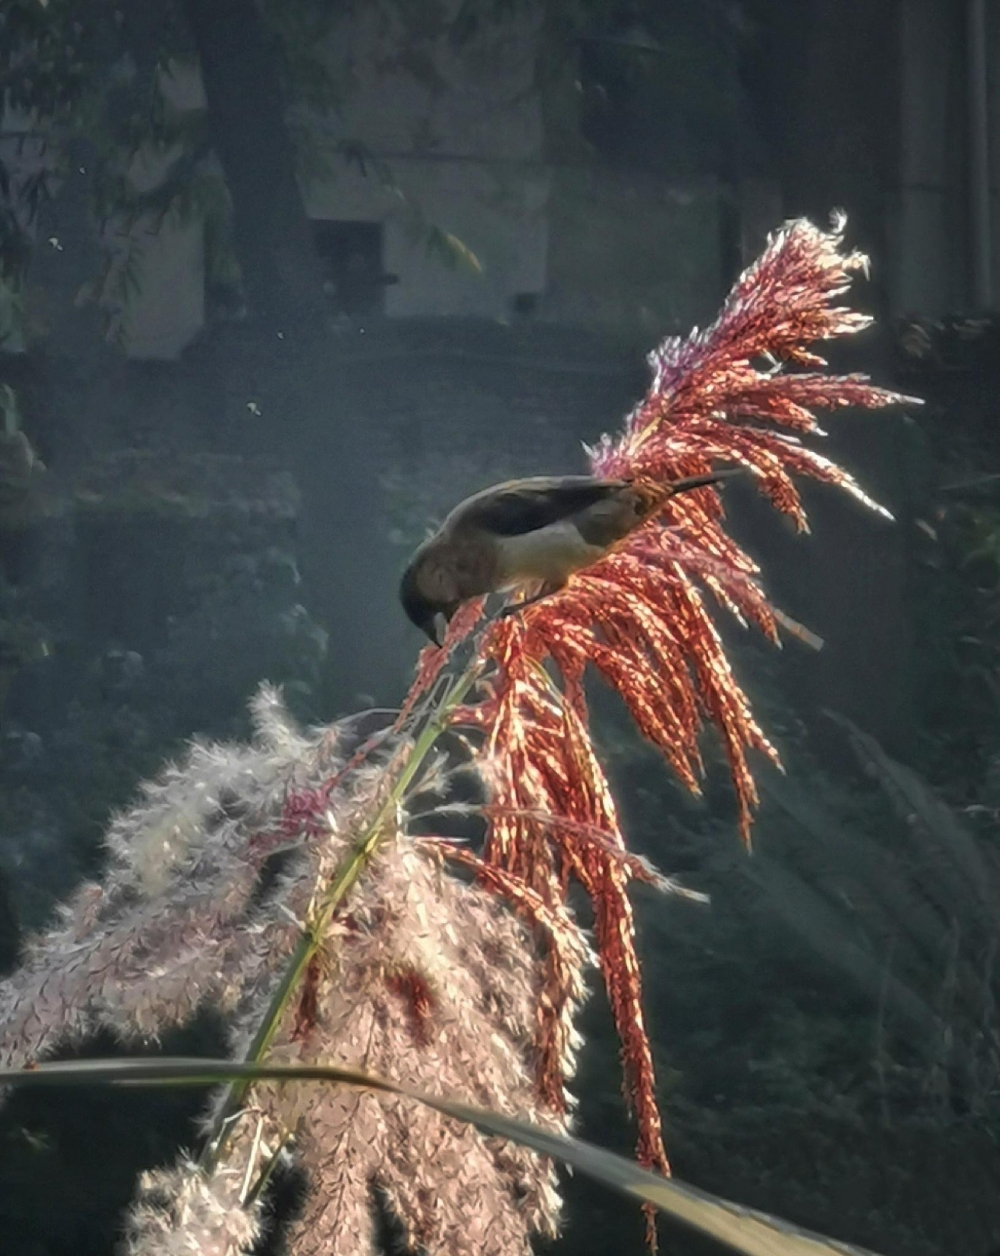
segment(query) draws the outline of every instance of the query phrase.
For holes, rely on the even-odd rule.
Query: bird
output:
[[[462,604],[476,597],[534,586],[538,592],[505,608],[500,615],[514,614],[564,588],[573,573],[593,565],[662,509],[668,499],[685,492],[719,483],[741,473],[741,468],[731,468],[662,483],[636,479],[609,479],[584,475],[540,476],[507,481],[477,492],[456,505],[435,533],[415,550],[403,574],[398,595],[407,616],[438,647],[442,646],[449,622]]]

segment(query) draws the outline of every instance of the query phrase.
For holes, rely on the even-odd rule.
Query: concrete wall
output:
[[[383,267],[399,281],[386,289],[385,310],[389,317],[458,316],[506,318],[516,293],[539,292],[545,285],[548,232],[547,209],[550,175],[544,167],[496,164],[477,159],[397,157],[390,164],[392,186],[383,185],[375,174],[364,177],[353,168],[340,171],[331,179],[305,188],[307,210],[314,219],[380,222],[383,226]],[[464,263],[459,252],[451,263],[428,243],[433,231],[450,233],[476,260]]]
[[[118,333],[129,356],[144,359],[172,359],[179,355],[203,327],[205,316],[204,283],[205,260],[203,222],[196,216],[183,217],[174,212],[163,217],[145,216],[123,236],[118,234],[116,259],[110,269],[102,300],[110,315],[110,334]],[[169,73],[160,74],[161,91],[169,105],[181,113],[204,110],[206,104],[199,70],[191,64],[172,63]],[[163,181],[172,163],[182,154],[179,147],[164,153],[141,150],[129,171],[130,182],[138,192],[152,191]],[[134,256],[140,289],[134,299],[120,288],[121,269],[129,255]],[[111,235],[121,232],[119,224],[111,224]]]
[[[309,214],[320,219],[380,221],[384,228],[384,267],[400,280],[386,291],[386,311],[390,316],[461,315],[502,318],[510,313],[512,297],[544,288],[548,230],[545,211],[551,177],[544,165],[541,106],[533,81],[540,8],[489,26],[464,49],[453,48],[446,33],[418,30],[372,6],[361,6],[357,14],[344,22],[331,41],[329,59],[336,78],[351,83],[342,111],[313,122],[329,143],[360,142],[380,163],[363,175],[356,165],[334,160],[330,177],[305,187]],[[449,232],[471,251],[483,270],[466,265],[449,266],[426,244],[429,229]]]
[[[316,217],[377,220],[385,225],[385,269],[399,276],[399,283],[386,291],[386,311],[390,316],[469,315],[506,319],[518,294],[542,294],[537,313],[547,320],[581,323],[649,335],[710,316],[723,290],[718,189],[708,184],[682,191],[660,179],[560,155],[552,162],[535,68],[542,5],[524,6],[513,19],[491,25],[468,46],[457,52],[444,35],[422,41],[398,19],[388,20],[371,6],[345,25],[330,47],[334,66],[348,48],[353,91],[339,116],[323,121],[331,140],[360,140],[385,161],[392,179],[424,221],[454,233],[482,262],[483,274],[445,267],[428,253],[407,207],[371,173],[365,178],[353,167],[307,189],[309,212]]]
[[[609,329],[627,339],[650,343],[666,331],[685,331],[694,323],[702,323],[714,317],[730,276],[723,276],[721,208],[718,189],[711,184],[679,190],[656,178],[617,169],[578,166],[555,168],[548,211],[550,230],[548,284],[543,309],[545,318]]]
[[[968,189],[968,129],[966,0],[901,0],[900,13],[902,88],[900,151],[900,180],[892,234],[892,295],[894,312],[934,315],[965,310],[971,307]],[[995,5],[987,4],[987,63],[988,69],[994,300],[1000,291],[1000,12]]]
[[[643,342],[710,317],[724,289],[718,189],[708,184],[683,191],[658,178],[593,164],[582,150],[553,164],[546,156],[546,126],[534,72],[542,6],[522,9],[515,19],[491,23],[467,45],[455,49],[441,29],[413,27],[416,13],[366,4],[342,24],[323,51],[336,80],[346,88],[342,108],[324,117],[295,116],[322,157],[322,176],[302,177],[307,210],[314,219],[379,223],[383,228],[383,270],[399,278],[384,294],[389,318],[462,317],[507,321],[515,317],[515,297],[536,295],[535,317],[601,327]],[[51,338],[72,353],[91,352],[102,330],[93,305],[103,308],[109,338],[119,337],[130,358],[170,361],[192,342],[204,324],[204,234],[198,219],[143,220],[124,235],[114,223],[101,241],[87,240],[89,161],[84,157],[46,219],[49,229],[68,241],[66,251],[40,250],[33,280],[48,298]],[[182,111],[205,107],[198,68],[176,64],[162,86],[171,106]],[[137,189],[156,188],[177,153],[139,154],[129,175]],[[450,262],[431,244],[444,233],[458,242]],[[366,154],[363,171],[337,149],[355,143]],[[130,259],[139,290],[126,293],[120,279]],[[101,246],[112,259],[100,291],[91,282],[102,270]]]
[[[891,294],[895,314],[937,314],[962,308],[968,293],[963,143],[966,132],[962,0],[902,0],[900,19],[902,93],[900,151],[900,180],[891,248]]]

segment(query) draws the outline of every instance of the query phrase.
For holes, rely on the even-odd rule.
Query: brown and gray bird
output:
[[[732,478],[740,469],[729,469],[658,485],[624,479],[609,480],[583,476],[535,477],[509,481],[478,492],[453,509],[436,533],[417,548],[401,580],[400,599],[409,619],[440,647],[449,621],[463,603],[478,596],[534,586],[538,592],[502,612],[507,615],[562,589],[574,572],[594,564],[661,509],[671,496]]]

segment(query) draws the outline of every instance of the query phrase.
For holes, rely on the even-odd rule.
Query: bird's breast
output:
[[[587,543],[573,522],[563,521],[525,534],[498,538],[498,588],[508,588],[529,580],[535,580],[561,584],[571,573],[597,561],[604,553],[604,548]]]

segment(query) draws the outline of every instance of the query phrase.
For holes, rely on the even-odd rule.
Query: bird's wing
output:
[[[564,476],[560,477],[535,477],[507,482],[476,494],[459,505],[448,518],[446,525],[477,528],[501,536],[523,535],[563,521],[592,506],[615,496],[624,486],[624,481],[595,479],[587,476]]]

